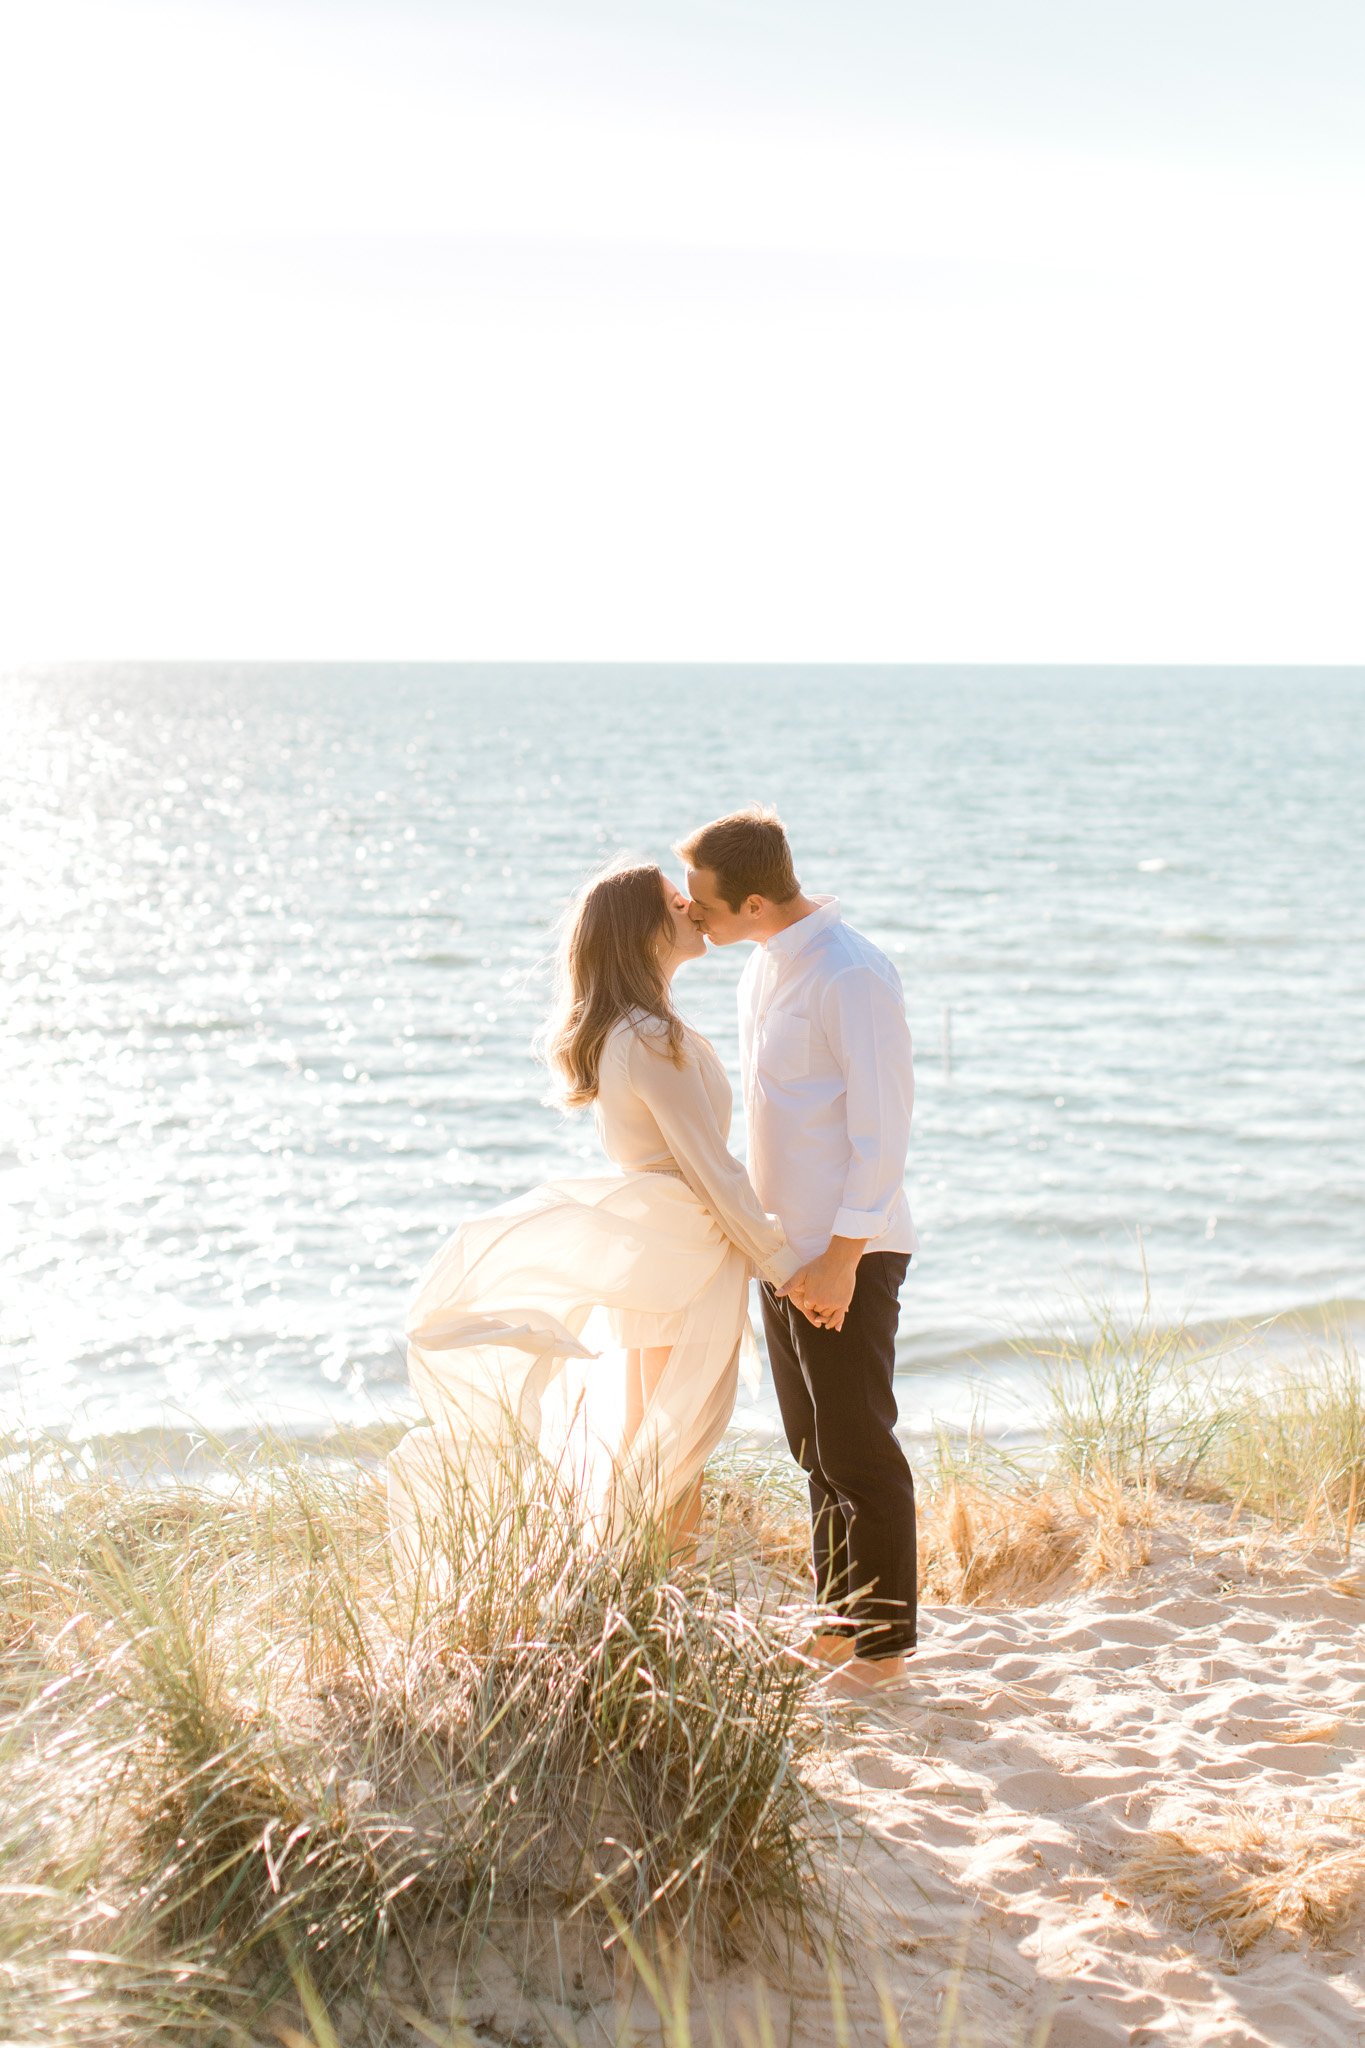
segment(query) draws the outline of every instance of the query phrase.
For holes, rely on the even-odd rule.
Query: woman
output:
[[[663,1514],[676,1541],[696,1528],[703,1469],[733,1410],[752,1269],[782,1288],[802,1264],[727,1147],[732,1097],[723,1068],[710,1043],[683,1023],[672,1005],[671,984],[678,967],[706,951],[686,898],[652,865],[617,866],[588,882],[571,914],[559,960],[559,1002],[545,1048],[566,1106],[592,1106],[612,1175],[553,1182],[460,1226],[420,1279],[407,1317],[409,1375],[430,1427],[413,1429],[389,1460],[390,1511],[396,1531],[413,1540],[422,1517],[437,1514],[481,1459],[494,1466],[510,1446],[529,1447],[548,1463],[589,1524],[605,1537],[646,1513]]]

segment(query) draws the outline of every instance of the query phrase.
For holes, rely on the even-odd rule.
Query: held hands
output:
[[[835,1237],[822,1254],[794,1275],[783,1291],[812,1325],[818,1328],[841,1329],[854,1292],[858,1262],[863,1248],[863,1241]]]

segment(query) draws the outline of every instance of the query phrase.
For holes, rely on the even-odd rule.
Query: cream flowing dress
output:
[[[539,1454],[587,1524],[605,1538],[648,1509],[659,1512],[687,1493],[722,1436],[734,1406],[742,1350],[754,1356],[746,1309],[752,1271],[781,1286],[803,1263],[756,1197],[744,1167],[727,1149],[733,1097],[722,1063],[707,1039],[688,1028],[681,1068],[669,1057],[663,1024],[636,1012],[616,1025],[603,1048],[594,1116],[612,1174],[552,1181],[459,1226],[419,1279],[406,1319],[409,1379],[426,1417],[401,1441],[388,1461],[390,1523],[396,1537],[418,1548],[420,1527],[513,1445]],[[625,1440],[627,1352],[666,1345],[670,1353],[637,1431]]]

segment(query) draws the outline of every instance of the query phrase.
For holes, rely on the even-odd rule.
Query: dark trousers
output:
[[[841,1332],[816,1327],[766,1282],[760,1290],[768,1352],[788,1445],[808,1477],[812,1524],[812,1561],[817,1599],[831,1611],[824,1625],[856,1634],[857,1655],[873,1658],[902,1655],[916,1643],[916,1527],[913,1477],[894,1430],[898,1412],[892,1387],[899,1290],[909,1265],[906,1254],[867,1254],[859,1263],[854,1295]]]

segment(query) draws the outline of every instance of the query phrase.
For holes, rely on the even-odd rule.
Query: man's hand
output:
[[[793,1276],[785,1291],[808,1321],[820,1328],[841,1329],[854,1292],[858,1264],[866,1241],[836,1237],[832,1239],[826,1251]]]

